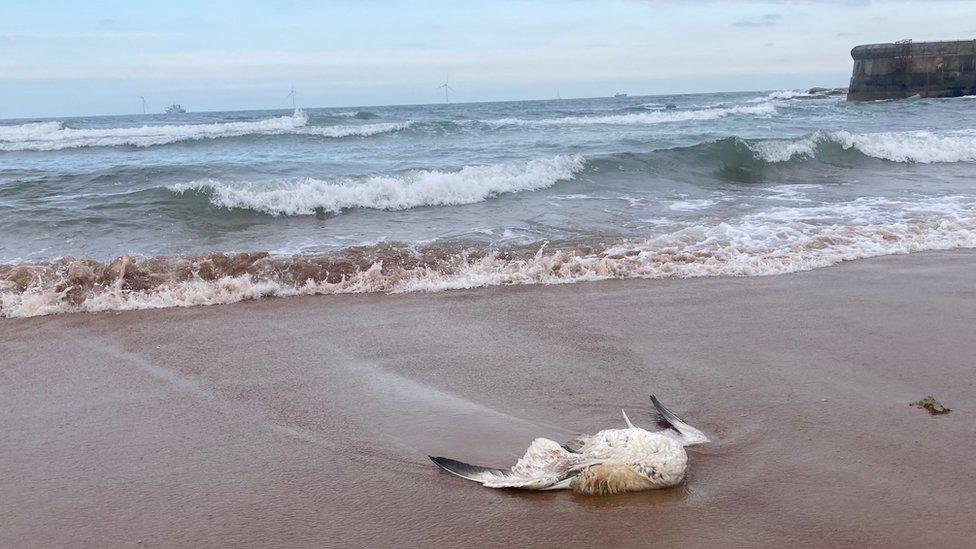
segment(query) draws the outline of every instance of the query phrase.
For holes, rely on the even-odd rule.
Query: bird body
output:
[[[601,495],[664,488],[676,485],[684,480],[688,465],[688,457],[684,446],[708,442],[704,434],[680,420],[653,396],[652,400],[658,412],[658,419],[668,425],[667,429],[653,432],[634,426],[624,412],[627,428],[609,429],[562,444],[546,438],[537,438],[531,443],[524,456],[509,470],[476,466],[445,458],[431,457],[433,462],[448,472],[491,488],[515,488],[533,490],[571,489],[578,494]]]

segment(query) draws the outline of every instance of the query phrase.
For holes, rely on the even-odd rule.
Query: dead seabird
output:
[[[685,446],[709,442],[703,433],[680,420],[652,395],[651,400],[658,413],[658,420],[668,427],[654,433],[634,426],[623,411],[626,428],[603,430],[592,436],[583,436],[562,445],[550,439],[538,438],[533,441],[522,458],[508,470],[477,466],[446,458],[429,456],[431,460],[441,468],[459,477],[480,483],[485,487],[536,490],[570,489],[579,494],[602,495],[664,488],[676,485],[684,479],[689,464]]]

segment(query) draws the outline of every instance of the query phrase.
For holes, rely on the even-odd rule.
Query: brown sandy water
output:
[[[796,275],[516,287],[424,294],[299,297],[208,307],[0,320],[0,547],[94,546],[692,546],[912,546],[969,547],[976,536],[976,375],[976,254],[939,252],[868,260]],[[685,485],[670,490],[603,498],[488,490],[440,472],[425,457],[431,453],[494,466],[513,463],[534,436],[562,437],[619,425],[622,406],[638,424],[652,425],[647,397],[652,390],[684,419],[708,432],[716,442],[691,451],[691,473]],[[936,418],[907,404],[931,393],[954,411]]]

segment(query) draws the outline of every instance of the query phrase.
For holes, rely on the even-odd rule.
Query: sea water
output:
[[[870,256],[976,246],[976,97],[850,103],[839,97],[780,91],[465,104],[229,112],[0,121],[0,316],[224,303],[273,295],[381,291],[428,291],[502,284],[563,283],[600,279],[767,275],[794,272]]]

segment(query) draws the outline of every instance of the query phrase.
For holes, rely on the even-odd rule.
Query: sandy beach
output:
[[[976,535],[975,415],[976,252],[931,252],[869,259],[804,273],[771,277],[615,281],[555,286],[500,287],[429,294],[323,296],[265,300],[221,306],[0,320],[0,545],[7,547],[221,546],[256,547],[638,546],[729,547],[784,546],[969,547]],[[619,425],[622,406],[638,424],[652,425],[648,395],[653,392],[684,419],[710,434],[715,443],[691,450],[691,477],[676,489],[604,498],[488,490],[440,472],[426,458],[431,453],[489,465],[510,465],[536,435],[558,439]],[[936,418],[908,404],[931,393],[954,411]]]

